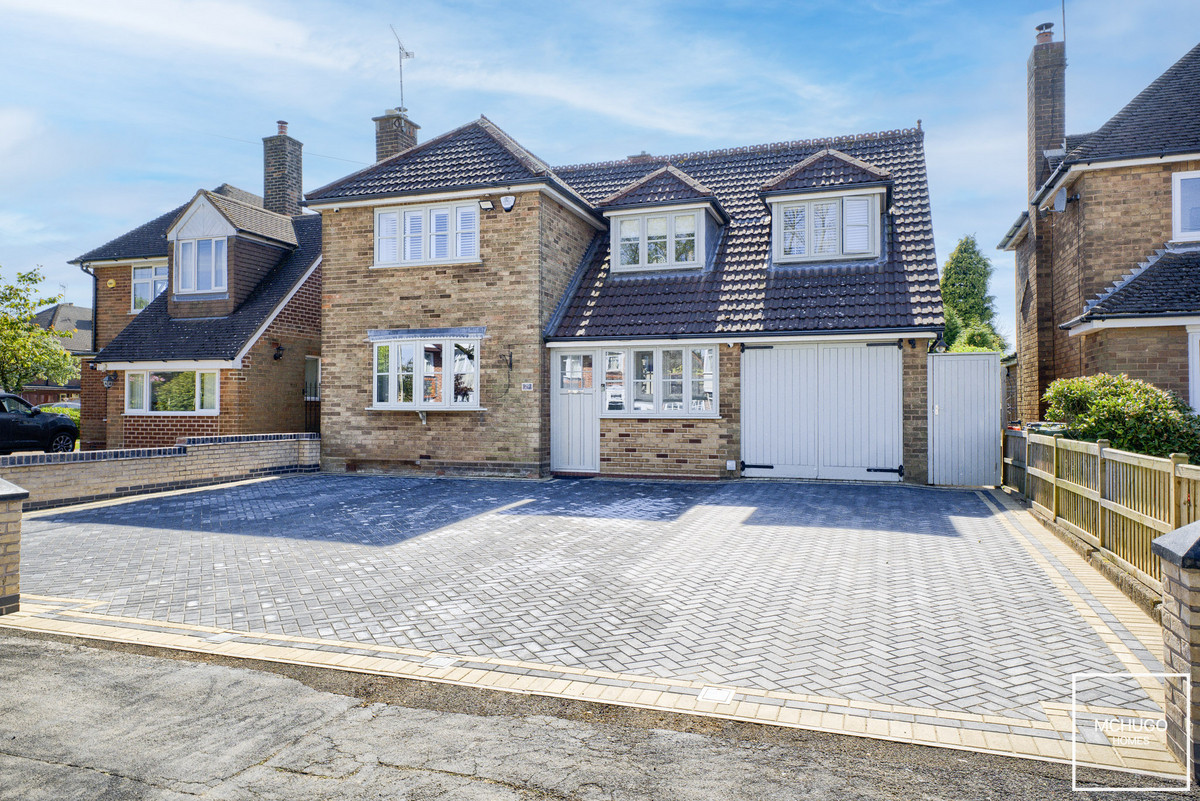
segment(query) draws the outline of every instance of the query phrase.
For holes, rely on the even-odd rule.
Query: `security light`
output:
[[[490,211],[494,209],[494,205],[493,201],[486,199],[481,199],[479,202],[479,206],[481,210]]]

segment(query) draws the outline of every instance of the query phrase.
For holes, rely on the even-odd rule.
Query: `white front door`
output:
[[[883,344],[852,343],[746,346],[742,358],[742,434],[743,474],[749,477],[788,477],[899,481],[902,458],[902,431],[901,354],[894,342]]]
[[[551,426],[551,470],[561,472],[599,473],[599,415],[600,395],[595,373],[597,358],[595,351],[557,351],[552,351]]]

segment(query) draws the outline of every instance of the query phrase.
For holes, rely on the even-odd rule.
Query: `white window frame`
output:
[[[477,198],[465,201],[420,205],[382,207],[374,209],[374,232],[373,268],[438,264],[456,264],[481,263],[480,238],[481,216]],[[446,212],[449,216],[449,228],[446,234],[449,238],[448,256],[440,259],[430,257],[434,235],[429,222],[435,212]],[[406,245],[406,214],[418,214],[421,220],[421,233],[414,235],[420,237],[422,245],[421,258],[407,258],[408,252]],[[381,233],[380,220],[384,215],[395,215],[395,237],[384,237]],[[381,241],[395,239],[395,260],[381,259]],[[460,227],[461,211],[469,211],[474,215],[474,230]],[[473,233],[472,248],[463,248],[462,235]]]
[[[772,211],[772,249],[774,262],[784,264],[873,259],[879,257],[881,246],[881,203],[885,190],[881,187],[868,192],[823,192],[782,196],[770,199]],[[830,254],[812,254],[813,228],[812,205],[825,202],[838,201],[837,252]],[[868,250],[863,252],[846,253],[844,249],[844,232],[845,224],[844,201],[853,199],[869,200],[868,217],[870,228],[868,232]],[[784,209],[805,206],[805,236],[806,254],[801,256],[784,254]]]
[[[371,343],[371,408],[383,410],[409,410],[476,411],[481,410],[481,339],[468,337],[379,340]],[[393,397],[396,385],[401,347],[410,346],[414,348],[413,369],[413,402],[402,402],[393,400],[379,401],[377,376],[384,375],[377,370],[378,360],[378,349],[382,346],[388,346],[388,378],[389,398]],[[453,397],[454,368],[454,349],[455,345],[467,345],[475,348],[474,374],[474,399],[469,402],[456,402]],[[426,401],[424,397],[425,361],[422,355],[428,346],[440,346],[442,355],[442,396],[440,401]]]
[[[610,263],[612,272],[640,272],[696,269],[703,266],[705,261],[705,237],[707,206],[681,205],[629,212],[615,212],[608,215],[610,222]],[[647,264],[647,220],[652,217],[667,217],[667,251],[668,261],[664,264]],[[695,260],[688,262],[676,262],[674,253],[676,216],[694,216],[695,234]],[[635,265],[620,265],[620,233],[621,221],[638,220],[640,234],[639,247],[639,262]]]
[[[320,356],[305,355],[305,376],[304,380],[305,398],[306,401],[321,401],[321,378],[322,368]],[[307,380],[307,368],[310,361],[316,363],[317,380],[315,385],[316,389],[316,396],[310,396],[308,390],[310,386]]]
[[[599,350],[599,386],[601,391],[600,418],[638,418],[720,419],[719,368],[720,353],[718,344],[691,345],[682,343],[678,345],[604,347]],[[712,351],[712,411],[693,410],[691,393],[693,380],[688,370],[693,351],[707,351]],[[655,406],[654,410],[632,409],[633,353],[645,351],[654,351],[652,379]],[[683,350],[683,377],[685,401],[683,409],[664,409],[664,384],[670,380],[663,376],[663,352]],[[624,374],[621,386],[622,401],[626,408],[622,410],[609,410],[608,356],[615,353],[622,353],[624,357]]]
[[[227,237],[199,237],[201,238],[180,239],[175,241],[175,262],[173,295],[207,295],[228,292],[228,256],[229,242]],[[203,241],[212,242],[213,287],[209,289],[200,290],[196,288],[196,279],[198,243]],[[190,263],[186,263],[182,256],[185,243],[190,243],[192,257]],[[219,263],[216,257],[217,242],[224,243],[221,249],[222,257]],[[190,288],[185,288],[185,270],[190,276]],[[219,277],[222,283],[216,282]]]
[[[1182,230],[1182,181],[1187,180],[1200,180],[1200,171],[1181,171],[1172,174],[1172,239],[1179,242],[1200,241],[1200,231],[1192,231],[1186,232]]]
[[[216,416],[220,414],[221,383],[219,370],[195,370],[180,366],[180,369],[166,368],[162,369],[126,371],[124,379],[125,393],[124,414],[134,416]],[[215,409],[195,409],[191,411],[155,411],[150,409],[150,386],[149,375],[163,372],[193,372],[195,377],[195,402],[199,404],[201,396],[201,375],[211,375],[215,376]],[[130,409],[130,397],[129,386],[131,376],[140,376],[142,380],[142,409]]]
[[[161,280],[164,285],[162,292],[166,291],[169,284],[169,266],[164,262],[148,264],[136,264],[131,267],[131,279],[130,314],[138,314],[141,310],[136,307],[137,284],[148,285],[147,292],[152,303],[161,292],[157,293],[153,292],[154,283]],[[151,273],[151,278],[137,278],[138,269],[149,269]],[[161,272],[161,276],[157,273]]]

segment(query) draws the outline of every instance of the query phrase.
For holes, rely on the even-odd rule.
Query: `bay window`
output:
[[[478,202],[472,201],[468,203],[375,210],[375,266],[393,266],[445,262],[473,262],[479,260]]]
[[[175,259],[175,294],[222,292],[227,290],[227,247],[225,238],[179,240],[176,244]]]
[[[218,413],[218,373],[214,371],[126,371],[125,412],[131,414],[189,414],[212,415]]]
[[[774,256],[776,262],[790,262],[853,258],[871,258],[879,255],[879,193],[860,195],[834,196],[822,195],[808,199],[795,198],[773,201]]]
[[[691,210],[684,212],[614,215],[612,219],[612,266],[615,271],[682,269],[700,266],[699,254],[702,250],[703,210]]]
[[[373,408],[386,409],[479,409],[479,340],[382,340],[374,344]]]
[[[601,416],[664,417],[718,416],[716,350],[713,345],[705,347],[605,349],[601,358],[603,366]]]
[[[146,307],[149,303],[166,289],[168,276],[168,267],[164,264],[151,266],[139,266],[133,267],[132,276],[132,292],[131,311],[136,312]]]

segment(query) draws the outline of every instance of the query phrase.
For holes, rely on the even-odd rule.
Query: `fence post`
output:
[[[1105,496],[1105,450],[1111,446],[1110,440],[1105,439],[1097,440],[1097,486],[1098,490],[1097,529],[1096,535],[1102,549],[1108,549],[1105,533],[1105,517],[1103,503]]]
[[[1172,453],[1170,457],[1171,463],[1171,472],[1169,482],[1169,522],[1174,530],[1181,526],[1181,516],[1179,500],[1179,486],[1178,465],[1188,463],[1188,454]]]
[[[1024,461],[1023,466],[1024,470],[1023,493],[1027,501],[1032,497],[1030,487],[1030,483],[1028,470],[1029,464],[1029,456],[1030,434],[1028,427],[1026,427],[1024,441]]]
[[[1057,520],[1059,503],[1057,491],[1057,480],[1059,476],[1059,441],[1062,437],[1062,434],[1053,434],[1053,461],[1051,474],[1052,476],[1052,502],[1051,506],[1052,520]]]

